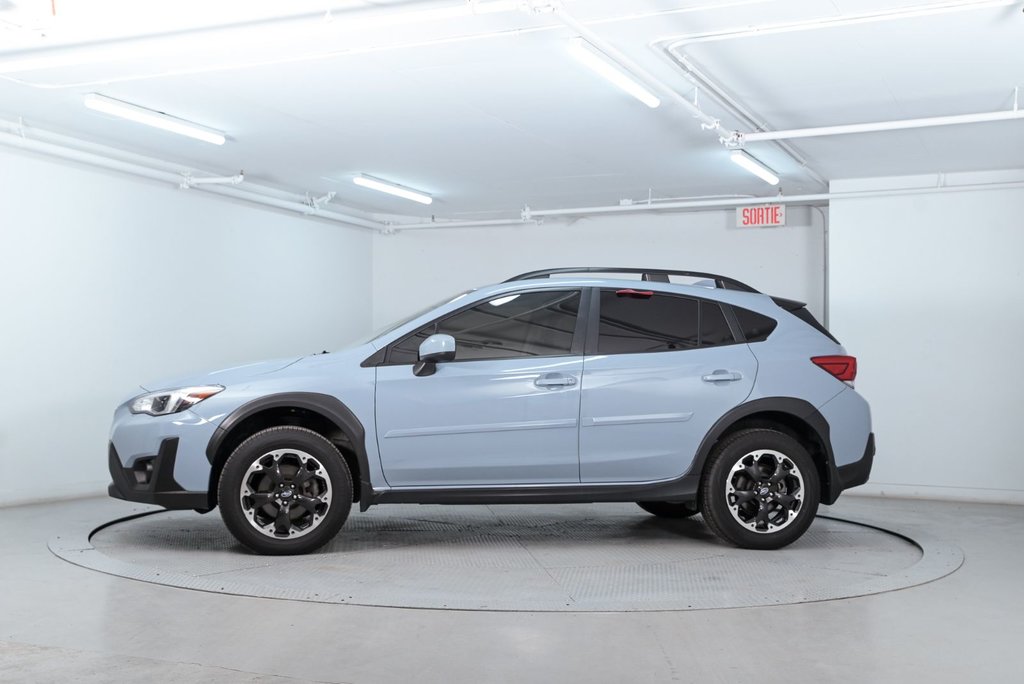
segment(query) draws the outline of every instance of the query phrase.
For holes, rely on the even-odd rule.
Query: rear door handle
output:
[[[570,375],[566,375],[559,373],[548,373],[537,378],[534,382],[535,386],[546,388],[552,388],[574,386],[577,382],[575,377]]]
[[[741,380],[743,376],[740,372],[718,369],[709,374],[701,376],[703,381],[712,383],[719,382],[729,382]]]

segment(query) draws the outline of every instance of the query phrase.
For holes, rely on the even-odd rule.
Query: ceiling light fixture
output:
[[[779,177],[771,169],[755,158],[743,150],[733,150],[730,154],[730,159],[735,163],[744,169],[760,178],[771,185],[778,185],[780,181]]]
[[[585,40],[578,37],[570,40],[568,50],[570,54],[584,65],[613,84],[642,102],[649,107],[654,108],[660,106],[660,99],[645,86]]]
[[[153,110],[110,98],[96,93],[84,95],[83,103],[89,109],[146,125],[188,137],[217,145],[223,145],[226,139],[225,134],[219,131]]]
[[[353,181],[356,185],[417,202],[426,205],[432,204],[433,199],[430,195],[387,181],[386,181],[364,174],[354,177]]]

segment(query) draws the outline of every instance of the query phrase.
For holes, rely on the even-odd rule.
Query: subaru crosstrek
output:
[[[857,363],[801,303],[765,295],[732,278],[697,272],[586,267],[537,271],[460,295],[347,350],[255,364],[149,386],[116,410],[109,444],[110,496],[204,513],[219,506],[226,527],[246,547],[263,554],[297,554],[316,550],[339,532],[354,502],[363,510],[381,503],[470,504],[634,502],[652,515],[681,519],[699,513],[718,537],[748,549],[775,549],[797,540],[812,522],[820,502],[831,505],[844,489],[867,482],[875,450],[868,405],[853,388]]]

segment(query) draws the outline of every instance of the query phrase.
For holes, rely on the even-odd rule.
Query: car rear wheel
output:
[[[660,517],[674,519],[682,519],[691,517],[697,514],[699,511],[694,503],[656,502],[641,501],[636,503],[640,508],[653,515]]]
[[[332,539],[342,527],[350,511],[353,493],[351,475],[344,459],[332,443],[317,433],[301,427],[285,426],[266,429],[253,435],[239,445],[226,462],[219,481],[218,500],[222,517],[229,530],[239,542],[257,553],[271,555],[303,554],[317,549]]]
[[[756,549],[777,549],[796,541],[807,530],[816,514],[820,498],[820,486],[818,472],[810,455],[804,447],[789,435],[771,429],[752,429],[738,432],[725,439],[714,451],[707,464],[702,485],[702,515],[713,531],[721,538],[743,548]]]

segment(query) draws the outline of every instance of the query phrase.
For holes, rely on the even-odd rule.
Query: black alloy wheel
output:
[[[335,536],[346,520],[351,507],[353,490],[351,476],[344,459],[333,444],[318,433],[301,427],[283,426],[263,430],[246,439],[229,457],[220,476],[218,498],[222,517],[227,527],[239,542],[257,553],[275,555],[308,553],[322,546]]]
[[[788,545],[803,535],[814,519],[820,499],[820,484],[817,468],[808,451],[792,437],[779,431],[767,429],[752,429],[737,432],[718,445],[707,463],[701,487],[703,517],[718,536],[740,547],[754,549],[776,549]]]

